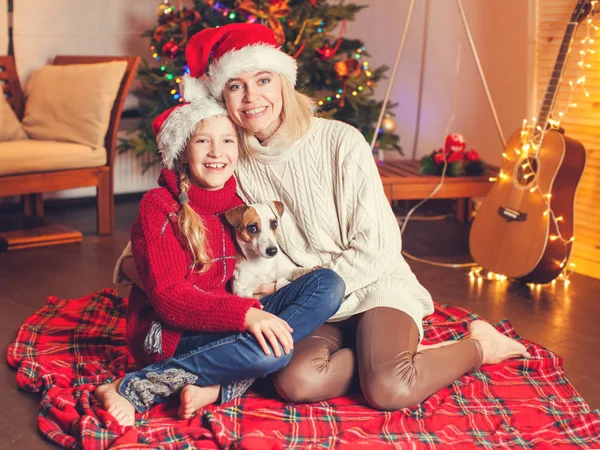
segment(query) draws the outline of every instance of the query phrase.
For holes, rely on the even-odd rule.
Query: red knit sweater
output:
[[[127,325],[128,344],[138,364],[147,365],[173,356],[183,331],[202,332],[241,332],[245,330],[245,316],[250,307],[260,307],[260,303],[255,299],[239,297],[229,293],[228,282],[233,275],[236,249],[230,228],[221,213],[243,203],[236,193],[235,178],[231,178],[221,190],[208,191],[193,185],[188,192],[190,206],[201,216],[207,229],[207,244],[211,251],[212,261],[210,268],[204,273],[198,273],[198,267],[191,268],[192,261],[187,242],[179,228],[177,216],[180,206],[176,199],[179,193],[177,174],[163,168],[159,180],[160,188],[154,189],[145,194],[141,202],[138,216],[131,229],[131,239],[135,263],[146,292],[133,288],[130,297]],[[153,322],[158,322],[161,327],[162,351],[148,353],[144,348],[144,342]]]

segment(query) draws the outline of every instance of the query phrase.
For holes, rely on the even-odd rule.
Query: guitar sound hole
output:
[[[521,159],[515,169],[516,171],[514,178],[516,182],[519,186],[523,188],[527,188],[534,183],[537,177],[538,167],[538,163],[537,158],[531,157]]]

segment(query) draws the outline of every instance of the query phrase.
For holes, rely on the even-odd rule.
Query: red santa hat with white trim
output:
[[[162,156],[162,164],[167,168],[172,170],[175,169],[175,163],[185,149],[189,139],[193,134],[199,122],[208,118],[218,116],[227,116],[227,111],[217,102],[209,96],[196,96],[193,102],[179,104],[163,112],[154,119],[152,125],[153,132],[155,133],[159,151]],[[195,94],[200,95],[197,91]]]
[[[214,28],[207,28],[195,34],[190,40],[186,47],[186,58],[190,73],[186,78],[184,88],[184,98],[188,101],[194,101],[194,89],[190,77],[194,79],[203,77],[203,82],[215,99],[221,100],[224,87],[229,80],[244,72],[249,72],[265,70],[277,73],[286,78],[293,87],[296,83],[297,73],[297,64],[296,60],[279,49],[273,31],[265,25],[253,23],[236,23]]]

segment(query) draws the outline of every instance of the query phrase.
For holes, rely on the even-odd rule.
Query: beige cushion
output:
[[[7,141],[12,140],[27,139],[27,136],[23,130],[22,126],[13,110],[2,94],[0,88],[0,141]]]
[[[104,138],[109,126],[111,110],[127,65],[125,60],[105,63],[64,65],[50,65],[33,72],[25,90],[26,102],[23,127],[31,139],[65,141],[101,148],[104,144]]]
[[[106,151],[103,147],[93,148],[85,145],[53,141],[22,140],[18,141],[0,142],[0,176],[18,174],[53,171],[57,170],[96,167],[105,165],[107,161]]]

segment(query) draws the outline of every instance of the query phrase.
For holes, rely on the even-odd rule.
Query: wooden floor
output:
[[[592,408],[600,408],[600,294],[600,280],[575,275],[567,290],[561,284],[532,292],[528,287],[504,283],[471,284],[464,268],[459,270],[434,267],[408,261],[420,280],[438,302],[458,305],[474,311],[493,322],[509,318],[523,337],[550,348],[564,358],[568,378]],[[0,343],[5,361],[6,348],[23,320],[43,305],[48,294],[65,298],[77,298],[99,289],[110,286],[111,274],[114,263],[128,239],[129,228],[137,213],[138,200],[119,201],[116,208],[116,231],[112,237],[99,237],[95,235],[95,218],[93,206],[64,207],[49,211],[49,215],[54,221],[75,227],[84,233],[83,243],[0,254]],[[18,391],[13,370],[3,363],[0,368],[0,383],[2,391],[2,404],[0,410],[0,449],[36,449],[55,448],[40,437],[36,427],[36,417],[39,407],[39,397]],[[404,236],[405,249],[422,257],[435,257],[443,261],[463,262],[468,260],[468,227],[449,219],[440,221],[417,221],[409,223]],[[0,212],[0,230],[14,216]]]

